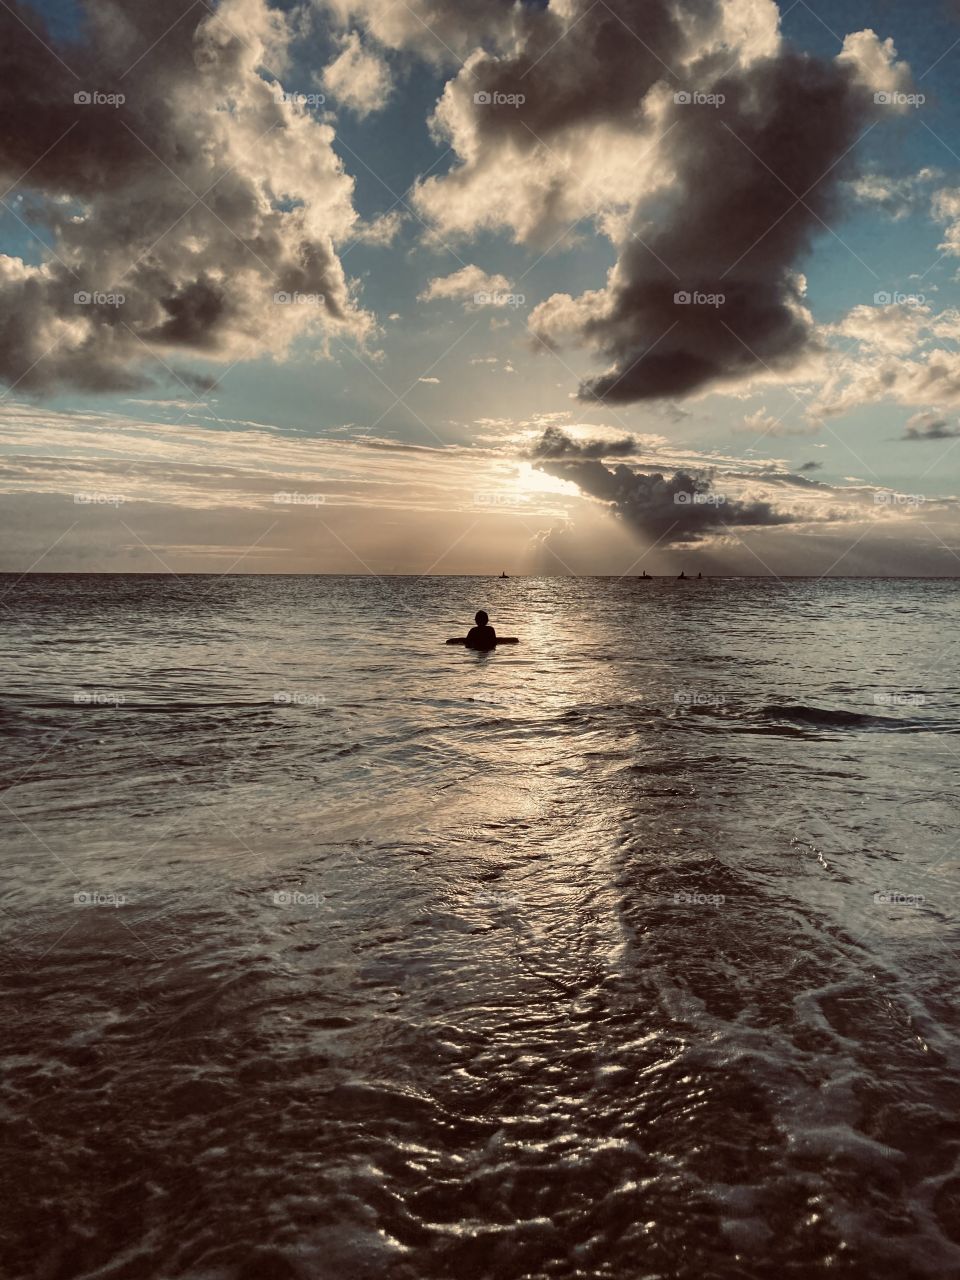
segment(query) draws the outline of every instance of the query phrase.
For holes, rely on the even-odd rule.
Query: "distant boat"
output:
[[[682,572],[678,575],[678,580],[682,580],[686,579],[686,576],[684,571],[680,571]]]
[[[503,571],[502,570],[500,577],[502,579],[508,579],[508,575]]]

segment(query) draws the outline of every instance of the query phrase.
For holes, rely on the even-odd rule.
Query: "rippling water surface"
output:
[[[414,1280],[490,1278],[960,1277],[960,1135],[957,768],[960,763],[960,597],[954,583],[933,581],[708,581],[39,576],[2,578],[2,1040],[0,1274],[42,1280]],[[481,606],[522,645],[485,656],[443,646]]]

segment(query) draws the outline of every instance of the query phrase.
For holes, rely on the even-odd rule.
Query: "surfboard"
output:
[[[516,637],[497,637],[496,645],[509,644],[518,644],[520,640]],[[466,645],[466,637],[455,637],[447,639],[446,645]]]

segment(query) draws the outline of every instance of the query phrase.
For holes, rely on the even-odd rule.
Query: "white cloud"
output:
[[[323,71],[321,81],[325,89],[336,101],[363,117],[384,107],[392,91],[392,80],[389,68],[383,59],[363,46],[360,36],[356,31],[351,31],[342,38],[338,55]]]
[[[501,274],[490,274],[475,265],[467,265],[458,271],[444,277],[433,278],[419,296],[420,301],[455,300],[475,305],[497,305],[491,299],[509,294],[511,290],[510,282]]]

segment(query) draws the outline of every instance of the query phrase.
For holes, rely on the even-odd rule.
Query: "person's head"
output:
[[[489,619],[486,611],[480,610],[475,614],[475,621],[478,626],[487,626]]]

